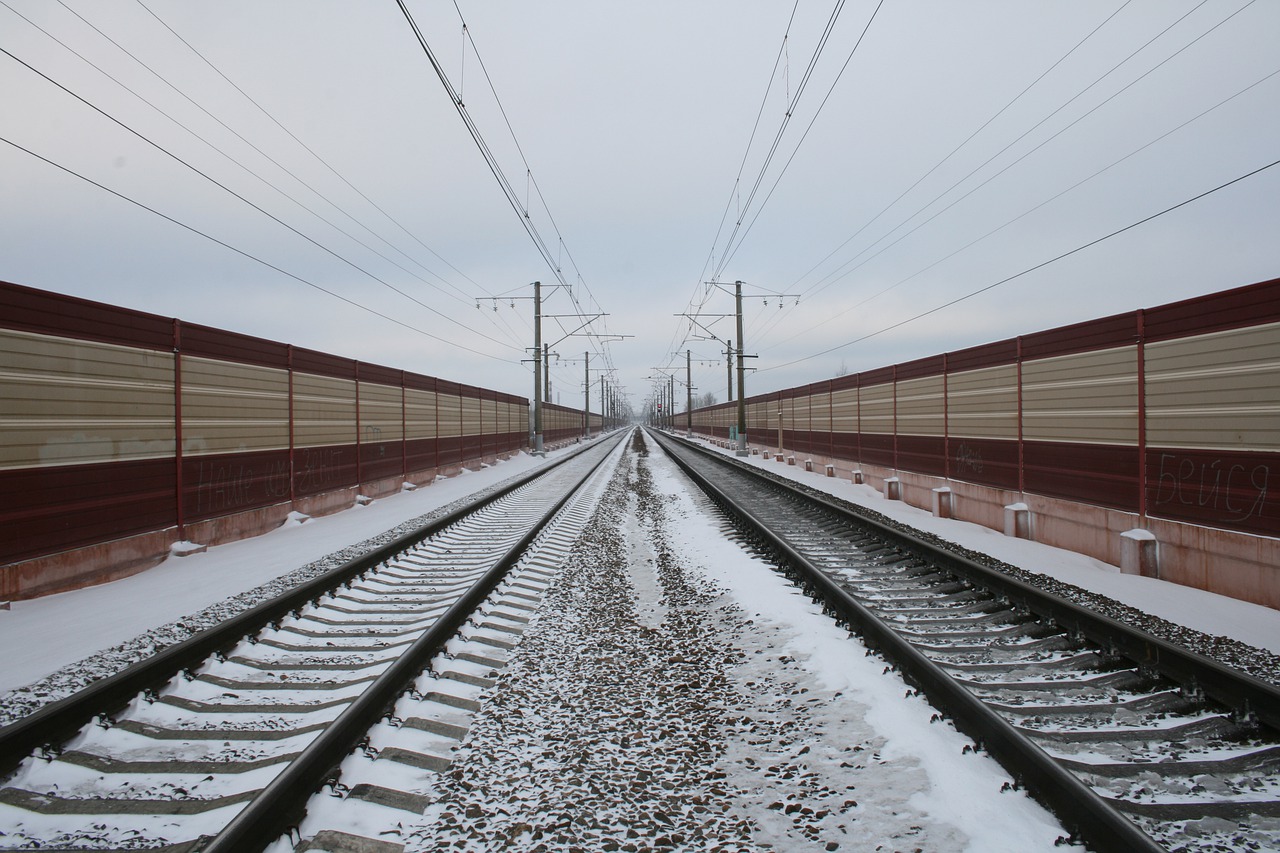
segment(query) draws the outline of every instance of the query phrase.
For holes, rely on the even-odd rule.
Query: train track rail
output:
[[[836,616],[882,654],[945,715],[986,750],[1088,846],[1099,851],[1222,850],[1280,849],[1280,689],[1046,592],[846,508],[755,473],[749,467],[668,436],[651,434],[704,491],[743,525],[750,536],[773,553]]]
[[[322,784],[384,807],[412,809],[412,797],[368,782],[341,783],[338,767],[358,746],[370,751],[371,731],[389,717],[408,724],[418,737],[379,749],[380,757],[411,767],[438,769],[448,763],[447,746],[464,733],[474,694],[500,665],[540,587],[551,574],[546,549],[556,550],[555,519],[619,445],[616,440],[599,442],[280,597],[264,603],[0,731],[0,850],[89,850],[148,849],[221,851],[262,849],[304,819],[308,799]],[[397,701],[417,703],[407,711]]]

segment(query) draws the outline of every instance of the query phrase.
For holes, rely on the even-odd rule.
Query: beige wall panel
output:
[[[871,433],[894,434],[894,386],[891,382],[878,385],[863,387],[861,391],[861,431]]]
[[[289,449],[289,378],[286,370],[187,356],[182,356],[182,406],[184,455],[195,455]]]
[[[411,440],[422,439],[431,439],[436,437],[436,401],[434,392],[408,388],[405,392],[406,422],[407,438]]]
[[[843,433],[856,433],[858,429],[859,408],[857,388],[849,388],[834,392],[831,396],[833,431]]]
[[[360,382],[359,387],[360,403],[359,412],[361,441],[372,442],[402,441],[404,431],[402,419],[404,415],[401,388],[365,382]]]
[[[792,428],[803,431],[808,431],[810,427],[812,411],[812,400],[809,395],[799,398],[794,398],[791,402],[791,406],[793,422]]]
[[[496,400],[486,400],[482,402],[484,430],[487,435],[496,435],[505,432],[505,419],[500,420],[500,406],[503,405]]]
[[[297,448],[356,443],[357,434],[356,413],[356,382],[351,380],[300,373],[294,373],[294,443]]]
[[[512,403],[511,405],[511,420],[509,424],[509,431],[514,432],[527,433],[529,422],[529,405]]]
[[[777,403],[770,401],[758,401],[746,405],[747,411],[747,424],[748,434],[763,432],[776,433],[778,421]],[[731,424],[736,425],[736,408],[735,417]]]
[[[810,407],[811,429],[815,431],[826,431],[830,429],[831,423],[831,415],[830,396],[827,392],[813,395],[810,399]]]
[[[1137,350],[1136,346],[1023,362],[1023,433],[1026,440],[1057,441],[1134,445],[1137,441]]]
[[[460,425],[461,399],[456,395],[444,393],[437,396],[438,410],[438,428],[440,437],[455,437],[462,434]]]
[[[482,424],[481,401],[475,398],[465,397],[461,399],[462,423],[462,435],[479,435],[482,431]]]
[[[897,384],[897,427],[900,434],[923,436],[944,436],[946,424],[944,403],[945,385],[943,376],[932,376],[902,381]]]
[[[173,354],[0,329],[0,468],[79,464],[172,456],[175,446],[173,372]]]
[[[1280,323],[1262,326],[1151,344],[1146,349],[1147,443],[1163,447],[1280,451]]]
[[[1000,366],[950,374],[947,381],[949,435],[959,437],[1016,440],[1018,436],[1018,410],[1017,365],[1002,365]]]

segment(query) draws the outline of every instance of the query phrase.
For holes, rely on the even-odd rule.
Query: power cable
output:
[[[546,200],[540,185],[534,177],[530,166],[491,76],[458,4],[454,1],[454,8],[462,24],[465,42],[470,44],[475,57],[526,171],[527,187],[532,186],[557,238],[559,250],[567,257],[579,283],[586,292],[592,303],[602,312],[602,307],[583,278],[576,262],[566,245],[563,236]],[[589,312],[582,305],[574,288],[564,279],[561,258],[557,257],[554,270],[578,312],[584,316]],[[614,369],[611,353],[604,342],[597,340],[596,336],[588,334],[588,339],[596,353],[604,359],[607,368]],[[607,335],[607,318],[601,318]],[[528,199],[526,198],[525,215],[528,216]]]
[[[559,283],[564,287],[580,313],[585,314],[558,260],[553,260],[550,248],[532,220],[527,199],[523,206],[516,191],[447,75],[408,8],[404,0],[397,0],[397,4],[416,37],[421,47],[491,172],[499,184],[510,205],[520,218],[521,224]],[[464,33],[471,45],[526,169],[527,185],[537,186],[539,199],[563,249],[563,239],[547,205],[541,189],[533,179],[531,169],[486,67],[475,46],[474,39],[468,27]],[[612,368],[612,359],[606,346],[597,344],[608,365]],[[455,9],[461,19],[461,10],[455,5]]]
[[[795,0],[763,95],[733,183],[733,188],[727,200],[712,243],[686,306],[686,314],[697,314],[706,306],[710,291],[702,284],[714,260],[721,235],[735,196],[739,198],[740,185],[764,112],[777,77],[778,67],[787,51],[791,30],[800,1]],[[678,324],[667,348],[667,352],[674,352],[687,343],[693,331],[693,321],[687,320],[682,324]],[[675,338],[682,334],[683,338],[678,345]],[[698,301],[700,290],[703,297]],[[791,100],[787,91],[787,101]],[[737,215],[741,218],[741,208]]]
[[[1069,257],[1156,219],[1274,167],[1280,164],[1278,159],[1133,223],[991,284],[982,287],[908,318],[852,340],[802,358],[759,370],[763,373],[795,365],[842,349],[888,332],[977,296]]]
[[[503,346],[519,349],[511,344],[495,339],[464,324],[430,306],[372,273],[272,214],[260,206],[113,116],[4,48],[0,47],[2,53],[155,149],[256,210],[323,251],[410,301],[471,333]]]
[[[1072,121],[929,217],[864,259],[855,266],[849,266],[873,247],[874,243],[806,290],[803,294],[812,297],[846,277],[930,223],[1082,121],[1222,26],[1256,1],[1250,1]],[[883,240],[959,185],[1110,75],[1208,1],[1203,0],[1200,4],[1179,18],[1073,96],[1016,139],[921,208],[877,241]],[[858,303],[858,307],[878,297],[1006,227],[1021,218],[1102,173],[1258,84],[1260,80],[1218,104],[1065,190],[924,268]],[[784,343],[847,313],[851,307],[779,342]]]
[[[302,140],[171,26],[142,0],[136,0],[139,6],[153,18],[205,65],[246,100],[260,113],[327,170],[404,234],[454,272],[483,293],[491,296],[490,291],[472,279],[436,251],[342,174],[328,161]],[[465,291],[405,252],[381,235],[343,210],[344,214],[398,253],[446,286],[452,289],[454,293],[441,292],[460,302],[471,302],[471,297]],[[505,315],[500,313],[496,322],[500,322],[515,341],[520,337],[506,321]],[[438,290],[440,286],[425,282]],[[319,195],[318,190],[306,185]]]
[[[867,22],[837,75],[833,81],[787,161],[780,171],[765,198],[756,210],[746,230],[738,240],[736,245],[732,245],[732,236],[722,261],[721,267],[730,261],[745,240],[795,158],[837,85],[848,67],[883,5],[884,0],[880,0]],[[763,179],[763,170],[759,178]],[[756,191],[753,189],[752,199]]]
[[[783,136],[805,91],[820,58],[828,42],[844,6],[845,0],[837,0],[794,95],[788,105],[772,143],[734,226],[725,244],[725,251],[714,269],[712,280],[718,279],[728,261],[729,248],[733,246],[738,232],[742,225],[743,217],[750,209],[753,201],[779,147]]]
[[[810,296],[825,289],[853,270],[846,268],[873,247],[915,218],[1040,127],[1116,71],[1204,5],[1209,0],[1201,0],[1200,4],[1180,17],[1079,91],[963,177],[958,180],[865,249],[806,291]],[[1216,29],[1256,0],[1250,0],[1247,4],[1152,68],[1127,86],[1117,92],[1033,149],[1029,155],[1100,107]],[[954,202],[877,252],[874,257],[896,244],[955,204]],[[957,201],[962,200],[1023,159],[1025,155],[970,190]]]
[[[1027,210],[904,278],[842,311],[826,317],[821,321],[778,342],[779,345],[811,332],[849,313],[954,257],[1103,174],[1223,106],[1280,74],[1280,69],[1277,69],[1132,151]]]
[[[379,317],[404,328],[445,344],[451,347],[465,350],[474,354],[506,363],[507,359],[467,347],[416,327],[355,301],[299,276],[164,213],[48,158],[5,137],[0,137],[0,141],[43,162],[94,186],[120,199],[136,206],[259,264],[354,307]]]
[[[1123,4],[1047,68],[1015,96],[971,133],[940,160],[836,248],[797,279],[790,287],[795,288],[818,268],[863,232],[936,171],[944,165],[983,131],[1021,99],[1033,88],[1095,35],[1122,11],[1129,6],[1132,0],[1126,0]]]

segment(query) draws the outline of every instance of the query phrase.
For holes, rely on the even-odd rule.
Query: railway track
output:
[[[828,609],[881,653],[943,713],[1001,763],[1089,847],[1102,851],[1212,850],[1228,851],[1280,849],[1280,690],[1252,678],[858,514],[762,476],[727,458],[650,432],[683,469],[758,542],[773,552]]]
[[[590,485],[619,441],[602,441],[274,601],[270,601],[0,731],[0,771],[9,774],[0,789],[0,850],[104,850],[147,849],[224,851],[262,849],[288,830],[283,850],[357,837],[373,812],[394,827],[394,813],[416,808],[410,777],[447,766],[449,748],[464,734],[477,696],[502,665],[590,502]],[[312,826],[306,839],[296,831],[308,814],[307,799],[327,782],[323,808],[311,807]],[[353,755],[380,763],[376,772],[344,760]],[[347,808],[331,808],[335,793]]]

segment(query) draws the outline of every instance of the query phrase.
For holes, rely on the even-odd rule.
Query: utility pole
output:
[[[686,348],[686,375],[687,397],[687,434],[691,436],[693,431],[692,408],[693,400],[692,393],[693,387],[691,383],[691,357],[690,350]]]
[[[550,361],[549,344],[543,343],[543,350],[544,376],[544,386],[543,399],[547,402],[551,402]]]
[[[542,366],[541,317],[541,282],[536,280],[533,284],[534,290],[534,444],[534,455],[544,457],[541,392],[542,378],[541,374]]]
[[[731,402],[735,399],[734,395],[733,380],[733,357],[734,353],[733,340],[731,339],[727,341],[726,356],[727,384],[727,401]]]
[[[742,295],[742,281],[735,281],[737,333],[738,348],[737,353],[737,367],[738,371],[737,388],[738,395],[737,406],[737,448],[735,452],[735,456],[748,456],[746,431],[744,363],[744,333]]]
[[[668,374],[668,405],[669,427],[674,433],[676,426],[676,418],[674,408],[674,374]]]
[[[590,384],[589,351],[584,353],[584,439],[590,440],[590,421],[591,417],[590,408]]]

